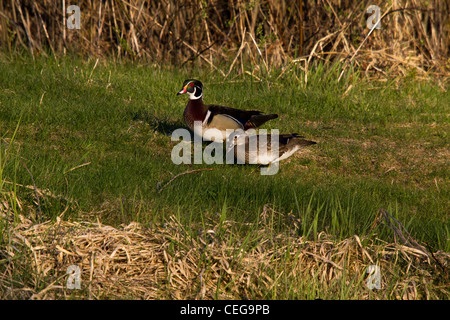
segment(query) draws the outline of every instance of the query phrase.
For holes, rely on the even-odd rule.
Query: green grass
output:
[[[82,61],[76,58],[52,59],[7,58],[3,56],[0,61],[0,150],[2,155],[0,172],[2,180],[24,185],[47,189],[55,196],[41,199],[39,206],[42,216],[28,217],[42,221],[54,219],[64,211],[66,219],[89,219],[115,225],[136,221],[146,225],[163,222],[173,214],[194,234],[205,215],[216,213],[243,225],[234,236],[243,240],[250,248],[257,239],[252,239],[245,223],[258,221],[265,204],[284,214],[291,214],[302,223],[296,233],[314,239],[321,230],[341,239],[355,235],[372,235],[387,241],[393,241],[392,231],[381,224],[375,230],[371,227],[380,208],[384,208],[405,225],[415,239],[435,250],[450,251],[448,210],[450,206],[449,197],[448,145],[450,94],[433,83],[425,83],[412,79],[395,79],[389,82],[368,82],[353,72],[337,83],[340,68],[330,71],[319,68],[309,74],[307,85],[299,81],[304,75],[294,68],[278,80],[274,74],[262,82],[240,77],[224,82],[219,75],[200,69],[178,69],[147,64],[120,63],[112,61]],[[169,155],[175,143],[170,140],[171,130],[183,126],[181,118],[186,102],[186,96],[176,96],[184,78],[200,78],[205,85],[204,99],[206,103],[214,103],[280,114],[279,118],[268,123],[265,128],[276,128],[282,132],[297,132],[319,143],[303,154],[294,156],[280,165],[280,171],[275,176],[261,176],[257,167],[249,165],[174,165]],[[1,190],[4,195],[14,188],[32,203],[33,197],[20,186],[4,183]],[[159,188],[180,172],[202,168],[214,169],[180,176],[158,192]],[[290,233],[289,224],[273,222],[273,234]],[[285,296],[298,297],[297,288],[290,288]],[[2,222],[0,230],[7,231],[7,226]],[[313,294],[317,288],[311,287],[309,293]]]
[[[6,178],[30,186],[33,177],[37,186],[76,201],[78,205],[67,214],[77,218],[89,211],[112,224],[134,221],[145,223],[160,221],[169,215],[179,212],[181,219],[199,221],[202,212],[220,212],[225,202],[230,216],[239,221],[253,221],[268,202],[280,212],[291,212],[302,220],[304,233],[312,223],[318,230],[331,230],[341,237],[367,233],[379,208],[385,208],[406,224],[416,238],[437,249],[448,250],[448,169],[449,93],[432,84],[409,80],[386,83],[371,83],[355,77],[340,83],[322,71],[313,72],[306,87],[291,75],[276,82],[256,83],[247,78],[243,81],[222,83],[220,77],[200,70],[183,70],[127,63],[101,62],[94,68],[95,61],[84,62],[69,58],[57,61],[50,59],[24,60],[3,58],[0,68],[0,129],[4,149],[22,116],[13,146],[21,160],[6,162],[3,174]],[[182,126],[181,117],[187,98],[175,94],[186,77],[198,77],[205,83],[204,100],[208,102],[278,113],[279,119],[269,122],[266,128],[276,128],[283,132],[298,132],[318,142],[307,154],[295,156],[282,164],[276,176],[261,176],[255,166],[221,165],[174,165],[170,160],[171,149],[176,143],[170,141],[170,130]],[[156,188],[176,174],[198,168],[213,168],[213,170],[180,176],[159,193]],[[49,218],[55,217],[66,204],[57,200],[42,212]],[[344,95],[349,85],[354,86]],[[25,169],[24,161],[32,175]]]

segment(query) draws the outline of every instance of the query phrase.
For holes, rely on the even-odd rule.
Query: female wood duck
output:
[[[232,130],[241,129],[245,131],[249,129],[256,128],[263,124],[269,120],[277,118],[277,114],[264,115],[259,111],[249,111],[216,105],[205,105],[202,98],[203,92],[203,86],[200,81],[193,79],[188,79],[184,81],[182,88],[176,95],[187,93],[190,99],[184,111],[184,120],[189,129],[203,138],[203,140],[219,142],[227,141],[226,129]],[[194,126],[194,121],[201,121],[201,126]],[[218,129],[222,136],[218,137],[216,130],[206,130],[208,129]]]
[[[291,134],[270,135],[270,133],[264,137],[261,135],[249,135],[242,130],[237,130],[230,134],[227,146],[227,153],[234,149],[234,155],[237,160],[237,163],[245,163],[267,165],[286,159],[302,148],[307,146],[316,144],[316,142],[307,140],[295,133]],[[271,141],[278,141],[278,152]]]

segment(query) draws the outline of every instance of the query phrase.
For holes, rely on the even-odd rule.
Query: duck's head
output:
[[[192,79],[188,79],[184,81],[182,88],[177,94],[178,95],[186,93],[189,95],[189,99],[192,100],[200,99],[202,96],[203,91],[203,87],[202,83],[198,80]]]
[[[230,152],[235,146],[241,145],[246,143],[246,139],[248,136],[249,135],[242,130],[243,129],[240,129],[236,130],[232,133],[229,136],[227,140],[227,148],[226,153]]]

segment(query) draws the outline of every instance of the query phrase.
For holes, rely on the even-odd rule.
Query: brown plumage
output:
[[[249,135],[241,130],[238,130],[230,135],[228,145],[227,152],[231,151],[231,149],[234,149],[234,155],[238,162],[239,163],[261,164],[265,165],[285,159],[306,146],[317,144],[313,141],[307,140],[295,133],[291,134],[269,135],[265,136],[261,135]],[[272,143],[272,139],[277,142],[278,150],[276,148]]]

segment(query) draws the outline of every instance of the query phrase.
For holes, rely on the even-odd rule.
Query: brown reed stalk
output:
[[[367,15],[365,4],[339,0],[269,0],[247,1],[239,0],[183,1],[168,0],[162,1],[127,0],[94,1],[88,0],[77,1],[81,12],[81,30],[67,30],[65,10],[68,2],[61,0],[45,0],[36,2],[29,0],[12,0],[0,2],[0,46],[11,51],[24,46],[31,52],[48,50],[57,55],[68,51],[100,56],[112,55],[141,59],[148,59],[158,62],[180,64],[196,61],[226,75],[218,66],[219,62],[234,62],[231,72],[243,75],[246,71],[264,78],[263,70],[288,67],[295,59],[307,57],[308,61],[307,69],[319,61],[329,64],[353,58],[354,62],[369,74],[387,75],[387,70],[395,75],[405,74],[406,70],[415,69],[422,75],[430,73],[444,75],[449,73],[450,4],[445,1],[392,0],[390,9],[382,1],[373,1],[383,15],[382,28],[370,31],[366,26]],[[243,70],[247,61],[251,69]],[[235,60],[237,56],[241,60],[240,67]]]
[[[119,298],[162,299],[241,299],[246,296],[255,299],[267,299],[267,294],[275,290],[285,294],[283,279],[299,289],[308,282],[323,292],[335,292],[342,295],[341,286],[349,280],[358,299],[445,299],[448,295],[448,276],[446,272],[450,262],[450,253],[439,251],[432,253],[434,260],[417,248],[371,238],[361,238],[357,235],[339,241],[325,232],[320,232],[315,240],[296,234],[273,234],[274,222],[290,224],[292,228],[298,227],[288,215],[276,211],[266,203],[258,223],[248,223],[256,240],[254,245],[244,248],[240,242],[235,240],[242,226],[240,222],[220,219],[217,215],[205,214],[203,224],[188,226],[198,231],[193,234],[174,216],[169,217],[162,223],[149,228],[134,222],[116,227],[90,221],[68,221],[59,217],[54,221],[34,222],[20,214],[5,235],[7,241],[0,249],[0,299],[51,299],[78,298],[115,299]],[[365,279],[368,266],[376,264],[382,271],[382,290],[369,292],[365,286]],[[81,282],[82,290],[67,289],[67,268],[73,265],[80,267]],[[8,219],[5,213],[10,204],[0,198],[1,219]],[[409,285],[415,282],[422,288],[419,296],[416,286]],[[28,210],[26,204],[22,203],[21,208]],[[267,218],[275,214],[277,219]],[[16,194],[11,194],[11,199],[16,198]]]

